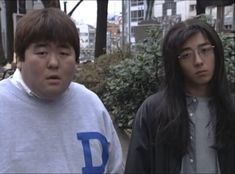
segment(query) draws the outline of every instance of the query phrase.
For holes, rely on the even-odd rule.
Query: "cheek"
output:
[[[184,66],[186,65],[180,65],[182,73],[184,77],[191,77],[193,73],[193,67],[189,66],[190,65]]]
[[[212,61],[211,62],[211,66],[210,64],[212,72],[214,72],[215,66],[215,59],[214,57]]]
[[[73,75],[75,72],[75,67],[76,69],[75,62],[74,60],[69,60],[71,61],[64,62],[64,72],[65,70],[68,75],[70,74]]]
[[[41,60],[39,59],[35,56],[29,51],[26,51],[25,58],[25,62],[23,62],[22,67],[24,69],[28,72],[30,76],[38,76],[38,77],[43,74],[43,72],[45,69],[47,65],[46,66],[46,61]]]

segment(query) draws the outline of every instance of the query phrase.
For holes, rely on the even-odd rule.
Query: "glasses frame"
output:
[[[204,58],[201,54],[199,50],[200,49],[200,46],[195,49],[193,49],[189,48],[190,51],[192,51],[194,56],[195,56],[195,52],[197,51],[198,55],[202,58]],[[183,58],[180,56],[182,55],[178,55],[177,59],[178,57],[178,60],[183,61],[187,61],[192,59],[187,58],[189,59]],[[212,50],[214,50],[215,46],[210,44],[207,45],[211,47],[209,48]],[[206,46],[204,45],[202,46],[201,47]]]

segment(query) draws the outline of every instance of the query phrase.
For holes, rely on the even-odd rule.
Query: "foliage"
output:
[[[96,92],[100,96],[110,113],[116,120],[120,129],[130,129],[132,124],[133,119],[141,103],[150,95],[154,93],[158,90],[161,80],[164,74],[163,72],[162,59],[160,54],[161,32],[158,28],[148,30],[148,37],[141,43],[136,45],[134,56],[128,54],[124,54],[120,51],[114,54],[101,56],[92,63],[79,65],[79,68],[77,76],[77,81],[84,84],[89,88]],[[224,45],[225,63],[228,79],[233,91],[235,92],[235,50],[234,35],[222,33],[220,36]]]
[[[224,48],[225,62],[226,69],[227,73],[227,77],[229,82],[229,84],[233,92],[235,92],[235,35],[230,34],[226,33],[221,33],[220,36],[223,43]]]
[[[129,54],[120,50],[119,50],[111,54],[107,54],[103,55],[98,58],[95,59],[94,62],[90,62],[82,64],[78,64],[77,67],[77,71],[75,77],[75,81],[79,83],[83,84],[88,88],[95,92],[97,94],[102,97],[105,92],[105,84],[104,80],[110,66],[113,66],[117,64],[122,60],[129,56]]]
[[[144,100],[150,95],[157,91],[161,82],[161,80],[164,74],[163,72],[162,59],[160,54],[161,32],[157,29],[153,29],[149,31],[149,37],[141,44],[137,46],[137,56],[131,59],[127,59],[123,61],[119,64],[115,66],[110,68],[109,73],[106,79],[106,92],[103,97],[105,103],[109,110],[114,116],[117,120],[119,127],[123,129],[130,129],[135,114],[138,108]],[[234,38],[227,34],[220,34],[224,46],[225,58],[225,63],[227,72],[227,76],[231,87],[234,92],[235,90],[235,49]]]
[[[130,128],[134,116],[138,108],[145,98],[157,91],[157,87],[159,86],[159,80],[155,80],[161,78],[162,74],[161,68],[157,68],[160,71],[156,71],[156,66],[157,67],[161,67],[160,46],[161,34],[160,30],[156,29],[152,29],[148,30],[149,36],[142,44],[137,45],[136,52],[136,56],[130,59],[126,59],[121,62],[117,65],[110,68],[107,75],[106,80],[106,92],[103,97],[104,102],[108,109],[116,119],[118,123],[118,126],[122,129],[126,129]]]
[[[7,64],[7,60],[4,58],[6,57],[0,56],[0,66],[3,66]]]

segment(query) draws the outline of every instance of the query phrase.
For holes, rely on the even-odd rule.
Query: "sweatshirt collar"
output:
[[[19,71],[18,67],[12,76],[11,79],[10,79],[13,84],[14,85],[19,89],[25,91],[28,95],[38,97],[37,95],[33,93],[31,89],[27,86],[23,80],[20,70]]]

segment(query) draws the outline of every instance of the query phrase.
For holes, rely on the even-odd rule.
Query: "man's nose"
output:
[[[195,55],[194,60],[194,65],[197,66],[201,66],[203,64],[203,60],[201,56],[198,52],[199,51],[195,51],[194,54]]]
[[[53,53],[53,54],[50,55],[48,63],[48,68],[57,69],[59,65],[59,60],[57,55]]]

